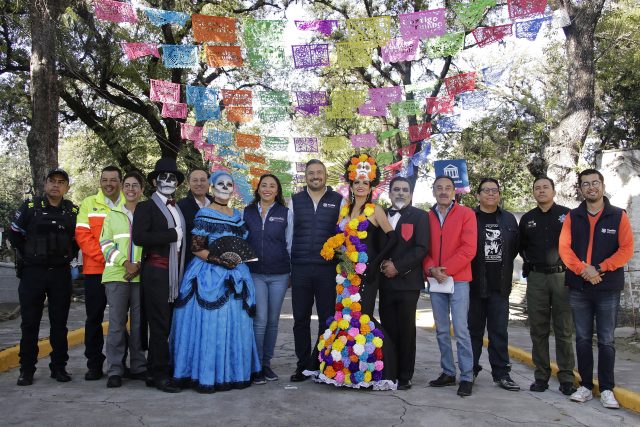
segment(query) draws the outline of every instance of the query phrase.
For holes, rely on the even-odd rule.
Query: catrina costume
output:
[[[192,387],[201,392],[210,392],[244,388],[250,386],[252,375],[261,371],[262,367],[258,356],[253,329],[253,316],[255,312],[255,290],[249,269],[245,263],[230,266],[194,257],[185,272],[175,304],[174,318],[171,339],[171,349],[174,366],[174,382],[183,387]],[[199,210],[194,221],[192,251],[197,252],[211,247],[213,242],[224,236],[234,236],[246,239],[248,233],[240,212],[234,209],[231,217],[208,206]],[[216,184],[217,175],[212,175],[212,184]]]
[[[345,387],[360,388],[372,388],[376,390],[396,390],[396,368],[394,346],[388,344],[388,339],[383,328],[373,315],[379,284],[380,264],[397,240],[394,230],[386,234],[381,229],[369,222],[375,211],[374,203],[366,203],[360,215],[349,218],[350,204],[345,205],[341,210],[337,226],[337,233],[324,244],[321,254],[327,260],[338,258],[339,262],[336,268],[336,303],[334,316],[324,333],[320,336],[317,345],[319,351],[320,371],[314,374],[317,381]],[[352,158],[347,171],[347,177],[351,183],[359,176],[367,177],[373,187],[376,180],[376,163],[372,157],[363,154]]]

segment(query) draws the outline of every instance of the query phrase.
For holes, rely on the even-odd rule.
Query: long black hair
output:
[[[277,193],[275,199],[275,201],[279,203],[284,206],[286,206],[283,194],[282,186],[278,177],[272,174],[265,174],[260,177],[254,193],[254,198],[250,204],[257,205],[260,200],[259,189],[262,182],[265,178],[269,177],[274,179],[277,185]]]

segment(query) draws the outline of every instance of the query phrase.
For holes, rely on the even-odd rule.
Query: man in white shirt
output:
[[[136,208],[132,226],[132,238],[135,245],[143,247],[144,256],[141,274],[141,281],[144,294],[144,308],[149,324],[149,365],[147,371],[152,378],[148,379],[147,386],[154,386],[164,392],[175,393],[181,390],[171,382],[172,373],[170,369],[169,335],[171,328],[173,302],[178,295],[180,281],[184,270],[185,252],[191,249],[186,245],[185,228],[185,220],[180,209],[176,204],[175,197],[176,188],[184,181],[184,175],[178,171],[174,159],[162,158],[156,164],[154,171],[149,174],[147,178],[156,189],[150,200],[140,202]]]
[[[428,213],[411,205],[412,197],[411,182],[406,178],[398,176],[392,179],[389,186],[389,196],[393,207],[387,210],[389,221],[399,236],[399,241],[391,251],[390,257],[381,264],[382,273],[380,285],[379,310],[381,322],[395,347],[397,355],[398,390],[407,390],[411,388],[415,362],[416,344],[416,310],[420,292],[424,287],[424,279],[422,263],[429,250],[429,239],[430,235]]]
[[[335,304],[335,261],[326,261],[321,257],[320,252],[325,241],[334,234],[343,197],[326,185],[326,166],[319,160],[313,159],[306,163],[305,173],[306,185],[303,190],[293,196],[289,205],[292,228],[292,238],[286,238],[292,244],[290,249],[292,269],[291,275],[292,285],[292,306],[294,321],[293,331],[297,363],[296,370],[291,376],[291,381],[298,382],[308,378],[302,371],[309,370],[314,371],[319,369],[318,352],[316,345],[317,338],[327,327],[327,319],[333,316]],[[311,338],[311,318],[314,300],[318,317],[318,333]]]
[[[186,252],[185,255],[185,268],[194,256],[190,250],[192,238],[191,232],[193,228],[194,219],[199,210],[209,205],[213,199],[208,193],[209,187],[209,173],[203,169],[195,168],[187,176],[187,180],[189,187],[189,191],[186,197],[178,201],[177,205],[180,209],[185,219]]]

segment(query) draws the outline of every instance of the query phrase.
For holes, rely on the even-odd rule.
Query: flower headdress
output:
[[[375,159],[364,152],[363,154],[351,156],[346,165],[345,179],[350,182],[355,181],[357,177],[362,176],[366,177],[370,182],[371,186],[374,187],[379,183],[380,173]]]

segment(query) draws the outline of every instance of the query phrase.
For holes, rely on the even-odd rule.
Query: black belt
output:
[[[550,274],[561,273],[566,271],[566,267],[563,265],[555,266],[537,265],[532,265],[530,269],[530,271],[537,272],[545,274]]]

